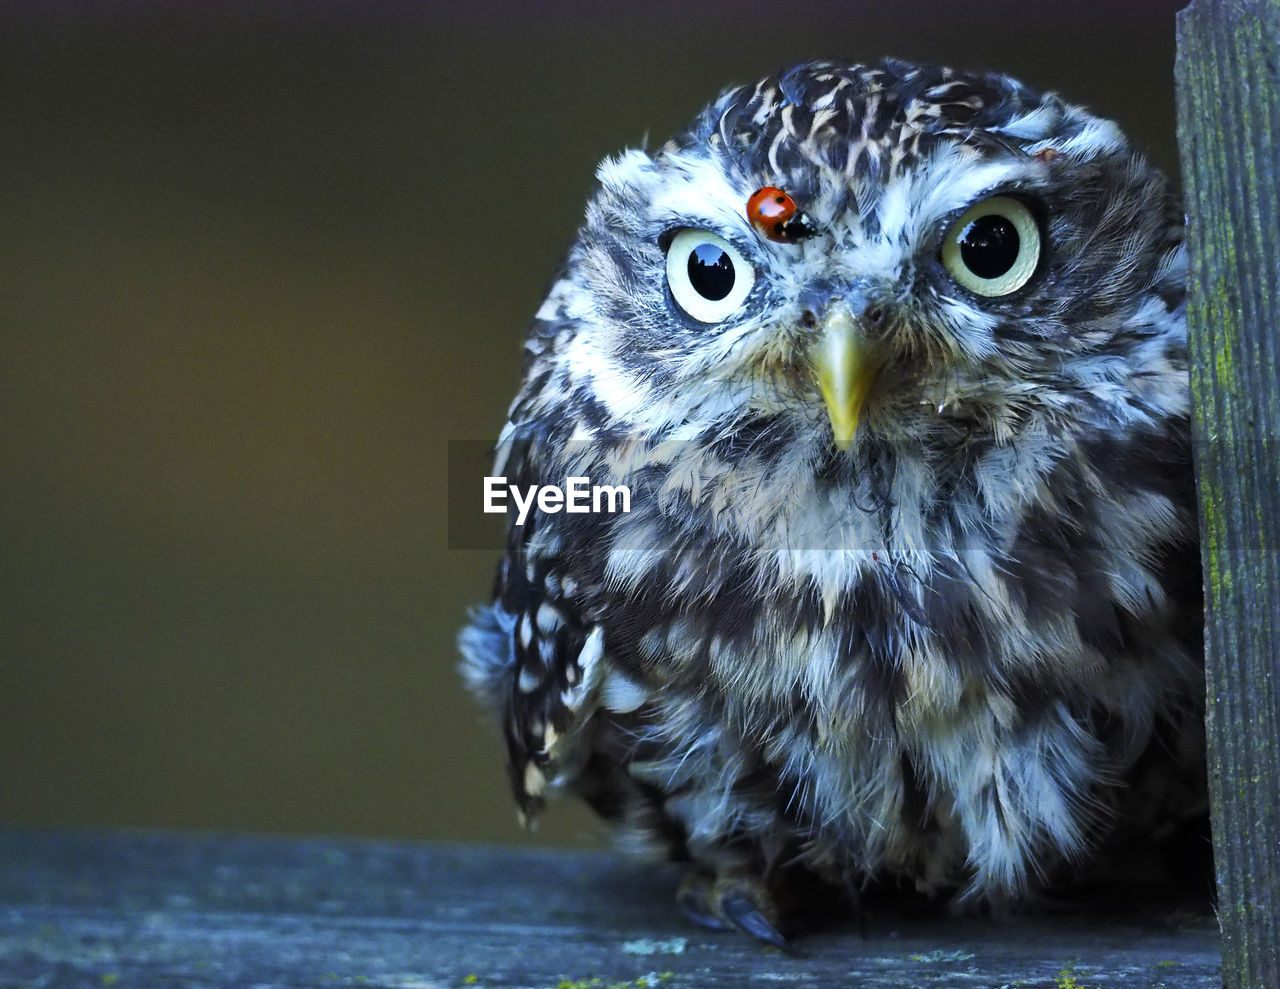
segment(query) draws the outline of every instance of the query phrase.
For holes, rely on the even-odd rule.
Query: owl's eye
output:
[[[954,279],[963,287],[979,295],[993,297],[1008,295],[1023,287],[1035,273],[1041,254],[1041,237],[1038,223],[1027,206],[1019,200],[1005,196],[995,196],[974,204],[949,228],[941,248],[941,260]]]
[[[668,284],[675,301],[688,315],[701,322],[716,323],[725,319],[742,306],[754,282],[754,270],[737,249],[722,237],[705,230],[683,229],[674,234],[667,251],[666,270]]]

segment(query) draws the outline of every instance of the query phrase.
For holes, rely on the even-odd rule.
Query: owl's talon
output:
[[[732,926],[709,911],[701,909],[685,898],[678,901],[687,919],[706,929],[719,932],[731,930]]]
[[[739,891],[724,896],[720,902],[720,907],[728,918],[743,931],[784,951],[790,953],[791,945],[766,917],[746,893]]]
[[[712,885],[708,876],[698,872],[689,872],[683,879],[676,895],[676,901],[687,918],[698,925],[711,930],[724,931],[731,930],[733,926],[717,915],[708,903]]]
[[[792,947],[776,926],[778,911],[771,891],[764,881],[755,875],[736,869],[714,874],[701,868],[693,868],[685,873],[676,894],[676,901],[688,919],[705,928],[717,931],[738,930],[789,953]]]

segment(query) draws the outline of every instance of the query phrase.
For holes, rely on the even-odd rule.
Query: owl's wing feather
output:
[[[524,526],[510,526],[507,550],[497,569],[491,605],[478,610],[460,638],[463,674],[475,694],[486,698],[501,715],[508,756],[510,782],[523,820],[530,821],[541,808],[548,785],[573,776],[585,747],[577,744],[577,736],[594,712],[603,672],[603,628],[583,625],[573,584],[554,572],[554,561],[528,551],[530,542],[538,533],[541,520],[534,512]],[[529,484],[527,431],[508,426],[498,452],[498,471],[515,484]]]

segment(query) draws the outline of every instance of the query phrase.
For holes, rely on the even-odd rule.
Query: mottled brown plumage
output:
[[[514,792],[524,815],[536,813],[550,788],[579,793],[634,843],[691,863],[680,901],[693,919],[777,940],[779,878],[801,870],[851,890],[878,876],[974,901],[1006,902],[1119,844],[1202,810],[1198,569],[1189,456],[1181,209],[1173,193],[1110,122],[1008,79],[890,61],[871,66],[811,62],[721,96],[686,130],[652,154],[634,150],[602,164],[581,232],[529,333],[524,383],[499,444],[497,473],[524,485],[580,476],[632,489],[630,513],[536,514],[512,530],[492,601],[460,637],[467,682],[502,717]],[[785,191],[805,217],[803,236],[771,237],[752,224],[747,202],[766,185]]]

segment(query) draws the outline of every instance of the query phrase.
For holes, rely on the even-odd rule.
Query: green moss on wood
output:
[[[1280,661],[1280,477],[1274,431],[1280,418],[1280,163],[1280,0],[1195,0],[1179,17],[1178,91],[1180,139],[1189,221],[1190,276],[1188,309],[1195,446],[1206,595],[1206,651],[1210,785],[1224,947],[1223,979],[1227,988],[1280,985],[1280,891],[1272,878],[1280,872],[1280,688],[1273,670]]]

